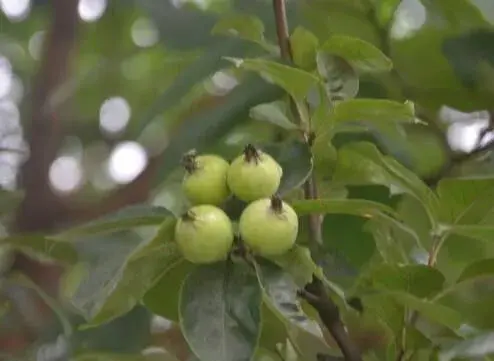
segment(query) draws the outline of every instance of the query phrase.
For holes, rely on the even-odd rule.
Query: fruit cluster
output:
[[[220,207],[232,194],[247,204],[240,217],[238,226],[240,239],[254,253],[265,256],[273,256],[283,254],[294,245],[298,232],[298,217],[292,207],[275,195],[279,188],[283,172],[281,166],[268,154],[250,144],[245,147],[244,152],[229,164],[226,160],[216,155],[199,155],[192,151],[183,156],[183,163],[186,173],[182,184],[185,196],[193,206],[178,220],[175,230],[175,240],[184,257],[192,263],[211,263],[226,259],[234,243],[235,235],[233,224],[227,214]]]

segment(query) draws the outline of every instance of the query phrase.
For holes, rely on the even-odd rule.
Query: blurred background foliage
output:
[[[16,215],[9,211],[29,192],[19,171],[30,151],[43,153],[43,144],[57,147],[46,165],[48,177],[32,180],[35,194],[37,182],[48,182],[50,196],[37,199],[38,211],[29,215],[31,226],[21,223],[16,230],[41,232],[57,230],[84,222],[150,197],[152,204],[164,206],[176,215],[182,212],[180,185],[182,173],[176,170],[182,153],[192,148],[214,151],[228,157],[238,154],[246,142],[273,144],[288,137],[276,125],[253,118],[249,108],[281,98],[282,90],[253,75],[240,72],[223,57],[254,57],[269,51],[276,57],[276,36],[270,0],[66,0],[66,9],[76,9],[75,36],[56,27],[53,9],[62,6],[60,1],[30,0],[0,0],[0,170],[2,235],[14,234]],[[482,160],[450,167],[452,161],[491,139],[489,117],[494,96],[494,2],[487,0],[292,0],[288,2],[288,16],[291,29],[301,26],[315,34],[316,40],[300,32],[309,53],[311,42],[323,43],[332,35],[345,35],[362,39],[376,46],[393,61],[394,67],[390,73],[367,72],[366,64],[353,64],[351,69],[338,62],[322,62],[338,76],[328,81],[330,87],[342,85],[342,97],[358,90],[358,97],[412,100],[421,123],[405,125],[401,130],[366,125],[366,130],[349,128],[334,140],[339,148],[351,141],[369,139],[432,185],[445,167],[456,177],[477,177],[476,190],[493,177],[494,157],[487,155]],[[130,305],[131,312],[101,327],[76,331],[73,325],[82,324],[81,317],[72,315],[70,306],[55,296],[61,267],[41,265],[4,247],[3,268],[26,272],[34,282],[12,277],[3,287],[0,329],[0,350],[19,359],[62,360],[74,351],[79,360],[125,360],[116,354],[129,353],[129,360],[157,357],[161,360],[186,360],[188,354],[181,335],[166,317],[176,322],[177,290],[188,265],[177,266],[147,294],[143,301],[155,314],[140,306]],[[84,276],[90,266],[91,276],[85,280],[86,293],[79,288],[80,306],[98,311],[99,301],[127,255],[149,237],[151,231],[144,227],[134,231],[123,230],[102,240],[97,237],[80,242],[84,262],[63,275],[62,282],[68,293],[73,280]],[[355,216],[333,215],[325,217],[324,228],[328,249],[336,259],[327,264],[339,282],[353,284],[357,275],[371,266],[376,246],[366,220]],[[491,246],[455,235],[439,260],[439,269],[451,281],[465,265],[494,252]],[[364,198],[390,204],[395,201],[382,186],[357,186],[346,189],[330,182],[323,182],[321,192],[336,197]],[[478,328],[493,328],[492,319],[485,318],[493,293],[478,297],[478,314],[467,301],[452,297],[445,301],[473,312],[471,323]],[[415,230],[427,229],[414,199],[405,197],[398,209]],[[47,108],[33,109],[40,79],[60,78],[46,92]],[[58,131],[44,134],[29,125],[39,116],[35,111],[42,111]],[[48,42],[66,45],[67,72],[61,69],[56,52],[45,51]],[[233,36],[221,19],[233,19],[235,25],[249,24]],[[251,19],[235,20],[239,14],[254,16],[262,21],[256,32]],[[166,359],[161,348],[141,349],[157,344],[175,353]],[[70,251],[51,254],[70,263]],[[279,157],[291,161],[287,150],[279,149]],[[379,339],[366,340],[362,333],[362,342],[379,343]],[[317,66],[309,61],[305,66],[311,71]],[[260,355],[258,360],[272,360],[271,356]],[[33,149],[33,138],[42,143]],[[369,320],[371,330],[378,324]]]

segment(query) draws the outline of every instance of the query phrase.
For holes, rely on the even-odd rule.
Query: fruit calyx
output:
[[[194,173],[198,168],[197,157],[197,150],[193,149],[184,154],[182,158],[181,163],[184,169],[190,174]]]
[[[244,154],[244,159],[248,162],[254,162],[257,164],[260,160],[260,154],[256,147],[252,144],[248,143],[245,147],[243,152]]]
[[[281,198],[276,194],[271,197],[271,208],[273,212],[277,214],[281,214],[283,211],[283,202]]]
[[[196,214],[192,210],[188,210],[188,211],[184,213],[181,217],[181,219],[185,222],[194,222],[196,219]]]

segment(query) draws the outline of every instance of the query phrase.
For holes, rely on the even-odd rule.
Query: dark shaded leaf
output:
[[[133,205],[125,207],[116,212],[95,220],[73,228],[63,232],[59,237],[69,237],[87,235],[109,232],[114,232],[131,229],[136,227],[145,226],[156,226],[161,224],[166,217],[173,217],[173,214],[168,210],[162,207],[142,204],[138,205]]]
[[[392,61],[376,47],[369,43],[360,39],[343,35],[333,35],[321,46],[320,51],[328,52],[331,54],[339,56],[349,62],[354,68],[363,73],[384,72],[392,70]]]
[[[24,196],[24,193],[20,191],[8,191],[0,188],[0,215],[6,213],[14,211],[20,203]]]
[[[78,280],[77,285],[72,284],[65,291],[66,295],[74,306],[82,313],[89,322],[89,326],[96,326],[110,321],[132,309],[168,268],[172,267],[182,259],[181,255],[176,245],[173,241],[175,219],[168,219],[163,222],[155,236],[150,240],[143,240],[139,237],[131,237],[123,235],[109,236],[105,239],[97,238],[79,240],[76,244],[83,260],[82,266],[71,270],[77,274],[68,273],[68,280]],[[104,248],[100,247],[104,242]]]
[[[457,281],[458,282],[462,282],[470,280],[478,277],[489,276],[494,276],[494,257],[489,259],[485,259],[477,261],[467,266],[463,271]]]
[[[254,355],[260,330],[261,319],[260,310],[262,298],[261,290],[254,276],[242,265],[234,265],[230,263],[223,263],[199,267],[189,274],[183,285],[180,300],[180,322],[183,333],[194,354],[203,361],[250,361]]]

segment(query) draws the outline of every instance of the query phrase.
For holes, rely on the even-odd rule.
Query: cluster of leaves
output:
[[[280,190],[304,221],[297,246],[290,253],[275,259],[257,259],[253,270],[240,260],[206,266],[192,265],[182,258],[173,241],[173,231],[178,211],[144,204],[125,208],[114,214],[52,236],[8,236],[1,239],[5,245],[67,264],[62,294],[86,320],[84,327],[99,327],[118,318],[142,304],[156,314],[178,323],[193,354],[202,361],[280,360],[316,360],[318,354],[337,355],[339,351],[315,316],[315,310],[297,297],[297,292],[316,274],[330,290],[350,334],[364,352],[365,360],[397,360],[401,353],[409,360],[446,360],[484,356],[492,352],[492,285],[494,278],[494,179],[487,177],[442,180],[433,190],[410,168],[398,145],[410,142],[406,131],[420,122],[414,111],[414,104],[393,93],[395,100],[362,97],[364,80],[375,77],[387,78],[394,67],[409,77],[406,86],[420,105],[433,106],[458,100],[455,104],[480,107],[491,94],[479,84],[479,74],[463,74],[471,87],[480,86],[475,98],[457,83],[454,73],[436,71],[433,64],[444,70],[444,64],[433,56],[430,71],[414,76],[411,57],[399,52],[393,62],[382,50],[381,38],[375,24],[388,28],[399,1],[348,1],[343,5],[336,1],[313,1],[304,10],[309,21],[293,29],[290,34],[294,65],[278,60],[278,47],[270,40],[271,22],[259,14],[272,16],[270,11],[239,7],[237,14],[218,20],[211,16],[174,23],[176,8],[169,7],[168,20],[159,19],[166,42],[177,47],[209,46],[206,55],[182,72],[156,103],[165,109],[190,92],[193,85],[210,74],[232,64],[241,82],[220,106],[178,125],[176,141],[168,147],[155,183],[164,182],[177,167],[181,154],[192,147],[212,149],[211,143],[245,118],[245,109],[253,120],[268,122],[283,138],[276,143],[254,139],[283,165],[284,173]],[[448,22],[460,8],[469,22],[456,21],[471,30],[487,26],[465,1],[438,1]],[[323,215],[324,250],[315,255],[308,251],[307,217],[311,214]],[[282,94],[290,94],[305,124],[311,124],[314,140],[310,147],[297,139],[305,131]],[[301,199],[299,187],[314,172],[321,196],[314,200]],[[193,37],[181,37],[176,30],[198,20],[216,36],[198,33]],[[462,64],[453,44],[469,42],[459,36],[444,45],[446,54]],[[442,44],[447,31],[426,29],[422,35]],[[483,46],[470,43],[469,61],[475,63],[482,54]],[[328,31],[328,18],[345,24],[345,31]],[[226,206],[233,220],[239,209],[235,203]],[[476,40],[485,44],[488,30],[482,30]],[[144,5],[153,11],[155,1],[143,1]],[[152,118],[147,116],[140,124],[146,125]]]

